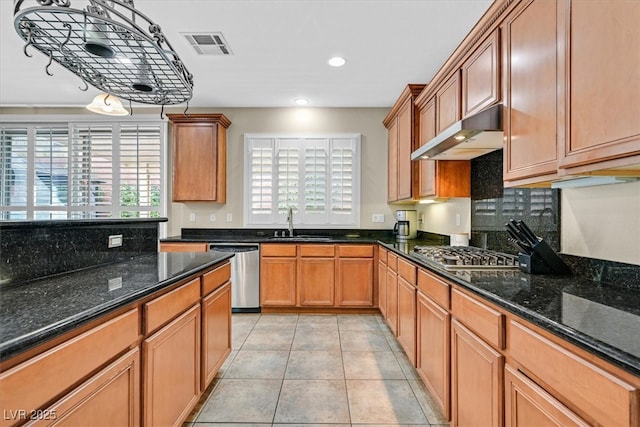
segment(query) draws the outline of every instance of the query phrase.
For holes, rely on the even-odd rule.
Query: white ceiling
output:
[[[194,94],[189,107],[289,107],[294,98],[300,96],[308,98],[312,107],[390,107],[407,83],[427,83],[491,4],[489,0],[136,0],[135,7],[161,26],[164,34],[194,77]],[[32,49],[33,57],[29,58],[22,53],[23,43],[13,28],[13,0],[0,0],[0,106],[84,106],[99,92],[93,88],[86,92],[79,91],[80,79],[57,64],[52,65],[53,78],[44,74],[48,58]],[[198,56],[180,34],[184,32],[222,32],[232,51],[233,56]],[[327,66],[327,60],[334,55],[344,56],[348,63],[340,69]],[[72,0],[71,7],[84,8],[86,1]]]

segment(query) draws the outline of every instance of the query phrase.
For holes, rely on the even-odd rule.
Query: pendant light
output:
[[[123,107],[121,101],[116,97],[110,95],[106,93],[101,93],[94,97],[92,103],[86,106],[87,109],[93,112],[100,114],[112,116],[124,116],[130,114],[128,110]]]

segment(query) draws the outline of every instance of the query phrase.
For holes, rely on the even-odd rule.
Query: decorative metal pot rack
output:
[[[86,0],[84,9],[71,8],[71,0],[39,0],[29,1],[31,7],[22,7],[26,0],[14,0],[14,26],[21,38],[27,42],[24,48],[25,55],[30,57],[29,48],[34,48],[50,58],[45,70],[48,75],[52,75],[49,68],[54,61],[80,77],[85,85],[79,89],[87,91],[89,84],[104,92],[130,101],[163,106],[187,102],[191,99],[193,90],[193,76],[186,68],[163,34],[159,26],[135,9],[132,0]]]

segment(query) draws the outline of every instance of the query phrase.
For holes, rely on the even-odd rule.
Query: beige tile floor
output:
[[[238,426],[251,427],[274,426],[291,427],[376,426],[449,426],[436,408],[414,369],[380,315],[233,314],[233,350],[199,405],[183,427],[215,427]]]

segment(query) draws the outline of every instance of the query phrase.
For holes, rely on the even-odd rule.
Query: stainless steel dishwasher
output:
[[[260,312],[259,275],[259,244],[255,243],[210,243],[210,250],[222,252],[233,252],[235,256],[231,258],[231,279],[232,301],[232,312]]]

